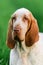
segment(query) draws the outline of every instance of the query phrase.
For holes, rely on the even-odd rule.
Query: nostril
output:
[[[19,32],[21,29],[21,27],[19,26],[17,26],[13,28],[13,30]]]
[[[20,29],[14,29],[14,31],[16,34],[20,33]]]
[[[20,29],[21,30],[19,26],[19,28],[15,27],[14,30],[15,33],[20,33]]]
[[[20,31],[20,29],[14,29],[14,31]]]

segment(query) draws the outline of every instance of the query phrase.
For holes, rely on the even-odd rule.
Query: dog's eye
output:
[[[28,21],[28,19],[25,15],[23,18],[24,23],[26,21]]]
[[[15,16],[12,18],[12,22],[15,21],[16,21],[16,17]]]

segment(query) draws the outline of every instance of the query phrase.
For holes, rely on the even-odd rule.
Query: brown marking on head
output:
[[[6,43],[7,43],[8,47],[12,49],[13,47],[14,49],[15,43],[15,42],[12,38],[12,29],[13,31],[12,27],[13,29],[12,20],[10,18],[8,30]]]
[[[37,21],[30,12],[30,20],[31,18],[30,28],[28,25],[29,28],[26,34],[25,38],[25,42],[26,46],[30,47],[31,46],[36,42],[37,42],[39,38],[38,31],[39,33],[39,29],[38,26]]]

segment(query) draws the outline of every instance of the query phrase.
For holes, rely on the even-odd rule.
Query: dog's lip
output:
[[[19,40],[21,39],[16,35],[14,39],[16,40],[14,41],[19,41],[20,42],[25,40],[23,39],[24,40]]]

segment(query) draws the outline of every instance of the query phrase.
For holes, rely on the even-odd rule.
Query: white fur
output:
[[[39,38],[38,42],[37,42],[32,46],[28,48],[26,48],[24,45],[25,49],[27,49],[26,51],[23,51],[23,52],[17,49],[20,49],[16,47],[15,48],[11,50],[10,55],[10,64],[8,65],[43,65],[43,33],[39,33]],[[28,56],[26,53],[27,51],[28,49],[29,52],[28,51]],[[20,51],[20,56],[19,54]]]

